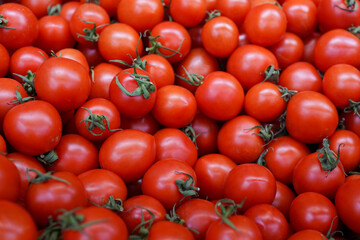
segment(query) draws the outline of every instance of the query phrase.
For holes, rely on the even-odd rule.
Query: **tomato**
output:
[[[72,172],[60,171],[52,174],[52,177],[56,177],[56,179],[52,178],[46,178],[41,182],[34,183],[30,184],[26,193],[25,202],[26,208],[33,217],[39,226],[44,227],[48,222],[48,217],[51,216],[54,220],[61,214],[60,209],[70,210],[79,207],[85,207],[87,203],[86,193],[84,187],[81,182]]]
[[[310,63],[314,65],[314,52],[316,44],[321,34],[317,32],[313,32],[313,33],[304,39],[304,50],[303,61],[309,62]]]
[[[305,239],[320,240],[327,240],[327,238],[320,232],[315,230],[307,229],[308,230],[303,230],[295,233],[288,238],[288,240],[301,240]]]
[[[10,57],[8,52],[6,48],[0,43],[0,60],[1,58],[0,67],[0,78],[4,77],[7,73],[9,69],[10,63]]]
[[[282,212],[286,219],[289,219],[289,210],[292,202],[295,197],[295,195],[293,191],[286,185],[278,181],[276,181],[276,194],[274,199],[272,203],[272,205]]]
[[[213,200],[222,199],[224,196],[224,187],[225,181],[229,173],[236,165],[231,159],[223,155],[214,153],[205,155],[199,158],[194,167],[198,182],[198,185],[200,189],[199,193],[201,197],[206,199]]]
[[[104,169],[94,169],[81,173],[78,177],[84,186],[87,193],[88,202],[87,206],[92,206],[94,203],[101,206],[107,203],[110,196],[111,196],[116,200],[121,199],[123,202],[126,198],[127,194],[127,189],[125,184],[123,180],[117,175],[111,171]]]
[[[61,8],[60,13],[59,15],[64,18],[65,18],[69,23],[72,17],[72,16],[76,10],[81,4],[80,2],[74,1],[70,1],[65,3],[63,3]]]
[[[143,194],[148,195],[155,198],[161,202],[165,208],[165,209],[169,210],[184,197],[179,190],[185,188],[185,180],[189,179],[189,174],[193,179],[194,183],[190,186],[193,191],[195,187],[196,189],[197,181],[195,171],[187,164],[181,161],[173,159],[168,159],[166,160],[158,161],[149,168],[146,172],[143,178],[142,185],[142,190]],[[181,182],[182,187],[177,187],[178,182]]]
[[[4,46],[9,50],[15,50],[22,47],[32,45],[35,41],[38,35],[39,29],[38,25],[38,21],[36,17],[32,11],[26,6],[15,3],[6,3],[1,5],[0,6],[1,23],[0,26],[0,43]]]
[[[200,85],[196,91],[195,96],[199,110],[204,114],[212,119],[217,120],[221,120],[223,121],[232,119],[239,114],[243,107],[244,101],[244,91],[241,85],[234,76],[226,72],[221,71],[217,71],[209,74],[204,80],[203,84]]]
[[[316,69],[311,63],[299,61],[290,65],[283,70],[280,75],[278,84],[291,90],[295,90],[299,92],[304,91],[311,91],[322,92],[322,79]]]
[[[193,240],[194,238],[191,232],[185,227],[177,223],[168,221],[160,221],[155,223],[154,223],[150,229],[149,234],[147,239],[150,240],[165,240],[169,239],[176,240]]]
[[[85,56],[82,52],[76,49],[72,48],[64,48],[66,49],[62,49],[55,53],[55,56],[69,59],[73,60],[79,63],[84,67],[87,72],[89,72],[89,65]]]
[[[39,19],[39,34],[34,44],[38,47],[42,49],[49,54],[53,51],[56,52],[62,49],[66,48],[70,48],[75,45],[75,41],[71,33],[70,28],[69,22],[64,18],[60,16],[45,16]]]
[[[207,52],[211,54],[216,57],[228,57],[236,48],[238,44],[238,38],[239,32],[237,27],[235,23],[228,17],[220,16],[221,17],[216,17],[205,23],[202,29],[201,36],[202,41],[203,45]]]
[[[172,128],[163,128],[155,133],[154,135],[156,146],[156,161],[162,160],[170,158],[179,160],[185,162],[191,166],[194,166],[198,156],[197,150],[195,144],[191,140],[185,133],[178,129]]]
[[[256,44],[262,46],[270,46],[276,43],[281,40],[285,33],[287,25],[286,15],[282,9],[274,4],[263,4],[258,6],[251,8],[245,18],[243,27],[251,43]]]
[[[280,68],[283,69],[290,65],[299,61],[302,59],[304,50],[304,46],[303,42],[300,37],[299,37],[295,34],[294,33],[286,32],[283,36],[278,42],[273,45],[269,46],[269,50],[273,52],[278,61],[279,65]]]
[[[140,224],[142,220],[142,215],[145,221],[151,220],[151,216],[148,211],[154,214],[154,220],[153,218],[154,223],[160,221],[165,220],[166,211],[163,205],[156,199],[150,196],[146,195],[139,195],[127,199],[123,204],[124,210],[119,214],[124,220],[129,232],[133,232],[136,227]]]
[[[335,206],[329,199],[322,195],[318,193],[312,192],[307,192],[299,195],[294,199],[291,205],[289,214],[290,216],[290,223],[292,227],[296,232],[299,231],[309,229],[320,231],[322,233],[326,235],[330,228],[331,227],[330,233],[337,229],[338,219],[337,212]]]
[[[73,60],[62,57],[55,57],[49,59],[42,64],[38,70],[35,77],[35,86],[36,92],[39,98],[48,102],[55,106],[60,111],[66,111],[75,109],[81,106],[86,100],[90,92],[90,81],[88,73],[85,68],[83,68],[81,64]]]
[[[93,45],[88,45],[78,44],[77,47],[78,50],[81,51],[87,60],[88,63],[91,68],[93,68],[99,64],[100,64],[106,61],[105,60],[102,56],[98,48],[98,46],[97,44]]]
[[[119,129],[121,121],[120,114],[115,105],[110,101],[106,99],[100,98],[94,98],[84,103],[77,111],[74,116],[76,128],[80,135],[91,141],[99,141],[104,140]]]
[[[196,48],[201,48],[203,47],[202,42],[201,35],[202,29],[202,25],[198,25],[187,29],[190,35],[191,39],[191,45],[193,49]]]
[[[206,7],[206,0],[194,0],[190,2],[186,1],[178,0],[172,0],[170,6],[170,13],[172,18],[177,22],[186,27],[192,27],[197,25],[201,23],[204,18],[205,17],[207,8]]]
[[[78,210],[74,213],[78,216],[82,216],[81,220],[78,224],[81,226],[85,226],[78,229],[69,229],[62,232],[62,240],[80,240],[84,239],[89,238],[93,240],[101,240],[105,239],[114,240],[128,240],[128,233],[124,221],[115,213],[110,210],[93,206]]]
[[[173,67],[171,65],[167,59],[159,55],[155,54],[148,54],[141,58],[142,61],[146,61],[147,63],[145,67],[146,67],[146,71],[149,73],[156,83],[157,90],[167,85],[173,85],[175,81],[175,75]]]
[[[287,22],[287,31],[293,33],[302,38],[309,36],[313,32],[315,31],[317,24],[317,10],[316,6],[312,0],[287,0],[282,4],[282,8],[286,16]],[[303,24],[299,24],[300,21]]]
[[[80,0],[81,3],[89,2],[93,2],[96,3],[105,9],[109,15],[109,16],[114,17],[116,16],[117,11],[117,7],[121,1],[122,0],[100,0],[102,1],[92,0],[89,1],[85,0]]]
[[[360,234],[359,228],[360,229],[359,221],[360,217],[360,211],[358,203],[360,198],[360,180],[356,180],[347,182],[340,187],[337,192],[335,198],[335,205],[341,219],[344,224],[353,231]]]
[[[184,226],[189,229],[193,230],[192,233],[195,239],[204,239],[207,230],[210,225],[215,221],[221,219],[215,212],[215,204],[209,201],[201,199],[190,199],[183,203],[176,209],[176,213],[180,219],[184,220]],[[199,233],[195,233],[194,230],[198,232]]]
[[[263,139],[255,133],[259,133],[259,129],[250,129],[261,124],[255,118],[245,115],[241,115],[230,120],[225,123],[220,129],[218,134],[217,141],[218,148],[220,153],[228,157],[238,164],[242,163],[246,163],[255,162],[263,151],[263,147],[265,143]]]
[[[20,195],[21,191],[20,186],[21,188],[20,176],[18,171],[15,165],[5,156],[1,154],[0,155],[0,200],[6,200],[16,202],[18,199]]]
[[[49,7],[53,7],[58,4],[61,4],[62,1],[60,0],[20,0],[21,4],[27,7],[35,14],[37,18],[40,18],[46,15],[48,15],[48,9]]]
[[[304,91],[299,93],[298,93],[290,99],[287,106],[286,123],[286,128],[290,136],[305,143],[320,143],[322,139],[333,134],[338,124],[339,119],[336,108],[334,105],[326,96],[314,91]]]
[[[7,148],[6,143],[4,138],[0,133],[0,154],[3,153],[1,154],[6,154],[7,152]]]
[[[28,46],[17,49],[11,56],[10,61],[10,71],[12,75],[12,77],[22,83],[23,83],[23,79],[22,79],[18,76],[14,75],[16,74],[23,75],[21,76],[26,76],[29,70],[33,73],[35,73],[42,63],[43,63],[48,59],[48,55],[41,49],[36,47],[31,46]]]
[[[251,7],[253,8],[259,5],[268,4],[274,4],[274,5],[279,3],[281,1],[273,0],[252,0],[252,5]]]
[[[142,177],[147,170],[153,163],[155,160],[155,138],[150,134],[137,130],[127,129],[115,133],[108,137],[102,145],[99,154],[99,160],[101,168],[110,170],[118,175],[127,183],[137,180]]]
[[[0,238],[8,240],[20,240],[24,239],[31,240],[37,240],[37,228],[35,223],[30,214],[23,208],[17,204],[4,200],[0,200]]]
[[[263,166],[256,164],[251,163],[247,163],[236,166],[229,174],[225,181],[224,194],[224,198],[229,198],[233,200],[237,203],[241,202],[245,199],[244,204],[240,210],[245,211],[251,207],[257,204],[264,203],[271,204],[275,198],[276,190],[276,184],[275,179],[273,175],[268,169]]]
[[[180,128],[185,126],[189,124],[194,118],[196,113],[197,107],[196,100],[193,94],[188,90],[182,87],[174,85],[165,86],[158,90],[156,100],[154,106],[152,110],[152,114],[157,121],[161,124],[167,127]]]
[[[144,117],[136,119],[130,119],[122,116],[121,119],[121,129],[134,129],[142,131],[148,133],[152,135],[156,133],[161,127],[160,125],[154,118],[151,114],[148,114],[144,116]]]
[[[25,154],[33,155],[38,155],[50,151],[59,143],[62,132],[62,123],[61,118],[58,112],[50,103],[39,100],[35,100],[18,105],[11,109],[5,116],[3,124],[3,131],[8,142],[18,151]]]
[[[263,239],[261,233],[261,232],[254,221],[248,217],[243,215],[235,215],[228,218],[231,221],[238,231],[236,231],[221,220],[217,220],[210,225],[206,233],[205,240],[227,239],[250,240],[259,240]]]
[[[219,10],[223,16],[225,16],[229,18],[234,21],[235,24],[240,27],[242,24],[245,18],[251,7],[252,1],[248,0],[223,0],[221,1],[216,1],[215,9]]]
[[[117,5],[117,18],[119,22],[127,24],[132,27],[138,32],[143,32],[151,29],[162,21],[164,17],[164,9],[161,0],[149,0],[145,1],[139,0],[121,0]]]
[[[245,96],[244,104],[245,112],[250,116],[256,119],[261,122],[274,122],[282,115],[286,108],[286,102],[282,96],[283,96],[282,90],[276,85],[270,82],[264,82],[256,84],[249,89]]]
[[[178,23],[168,21],[164,21],[156,25],[155,25],[151,31],[150,41],[147,50],[150,53],[156,53],[166,58],[171,63],[178,62],[183,59],[187,56],[191,48],[191,38],[186,28]],[[156,48],[160,45],[165,48]]]
[[[352,65],[355,67],[360,67],[360,58],[356,57],[360,55],[360,40],[353,34],[343,29],[335,29],[321,35],[317,42],[315,46],[314,53],[314,57],[315,65],[321,72],[325,72],[328,68],[336,64],[340,64],[342,63]]]
[[[270,240],[275,239],[282,240],[286,240],[288,236],[289,228],[287,221],[283,214],[276,208],[271,205],[267,204],[257,204],[246,211],[244,214],[246,216],[253,220],[257,225],[260,230],[264,240]]]
[[[82,44],[89,45],[93,44],[97,42],[99,38],[99,34],[101,33],[105,26],[110,24],[110,18],[106,11],[100,6],[93,3],[84,3],[77,7],[70,21],[70,28],[72,35],[77,42]]]
[[[345,120],[344,122],[346,129],[350,130],[357,134],[359,137],[360,135],[360,117],[355,114],[356,113],[350,112],[349,113],[345,113],[341,115]]]
[[[143,44],[140,40],[138,46],[137,45],[140,35],[133,28],[126,24],[120,23],[115,23],[109,25],[105,27],[101,33],[98,42],[99,51],[106,61],[113,60],[121,60],[131,64],[133,59],[136,57],[136,49],[141,57],[143,49]]]
[[[324,94],[332,101],[337,108],[342,109],[346,108],[349,104],[349,100],[352,100],[356,102],[360,101],[360,71],[352,65],[344,64],[336,64],[327,69],[325,73],[322,81]],[[333,90],[336,89],[336,91]]]
[[[251,88],[254,85],[261,82],[265,79],[264,74],[265,70],[272,64],[276,70],[278,67],[278,63],[276,58],[272,52],[267,49],[260,46],[250,44],[239,47],[231,54],[227,62],[226,68],[228,73],[229,73],[236,77],[243,87],[245,92]]]
[[[93,70],[93,76],[91,89],[89,97],[90,99],[95,98],[101,98],[110,99],[109,93],[110,85],[115,76],[122,71],[122,69],[112,64],[106,63],[101,63],[97,65],[96,65]]]

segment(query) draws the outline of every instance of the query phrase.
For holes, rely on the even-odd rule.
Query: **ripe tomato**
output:
[[[4,138],[0,133],[0,153],[5,154],[7,153],[7,148],[6,143]]]
[[[103,0],[99,1],[95,0],[90,1],[84,0],[80,0],[81,3],[90,2],[94,2],[101,6],[102,7],[106,10],[110,17],[115,17],[117,12],[117,7],[121,1],[122,0]]]
[[[272,205],[281,211],[286,218],[287,219],[289,219],[289,210],[292,202],[295,197],[295,195],[293,191],[286,185],[278,181],[276,181],[276,194],[274,200],[273,199]]]
[[[166,240],[170,239],[175,240],[194,240],[194,238],[190,230],[189,230],[185,227],[177,223],[163,220],[165,221],[161,221],[154,223],[150,229],[149,234],[147,238],[149,240]]]
[[[10,56],[6,48],[0,43],[0,78],[4,77],[7,73],[9,69],[10,63]]]
[[[155,138],[150,134],[137,130],[128,129],[117,132],[106,139],[100,148],[99,157],[100,166],[104,169],[110,170],[120,176],[126,183],[135,181],[142,177],[147,170],[153,163],[155,160]]]
[[[252,1],[248,0],[223,0],[221,1],[216,1],[215,8],[216,9],[220,11],[222,15],[227,17],[234,21],[234,22],[239,28],[243,23],[245,18],[251,7]]]
[[[15,165],[5,156],[1,154],[0,155],[0,200],[6,200],[16,202],[18,199],[21,193],[21,188],[20,190],[21,185],[19,172],[18,171]]]
[[[148,133],[152,135],[156,133],[159,129],[160,131],[161,126],[154,118],[151,114],[148,114],[144,116],[144,117],[136,119],[130,119],[122,116],[121,119],[121,129],[134,129],[142,131]]]
[[[238,45],[238,38],[239,32],[237,27],[235,23],[229,18],[222,16],[216,17],[205,23],[202,29],[201,36],[202,41],[203,45],[207,52],[211,54],[216,57],[228,57],[235,50]]]
[[[206,7],[206,0],[196,0],[188,1],[176,0],[172,0],[169,8],[171,16],[175,21],[186,27],[193,27],[201,23],[204,18],[205,17],[207,8]]]
[[[64,18],[65,18],[69,23],[72,17],[72,16],[76,10],[81,4],[80,2],[71,1],[63,3],[61,8],[60,13],[59,15]],[[117,2],[115,1],[114,1],[112,2]]]
[[[0,238],[8,240],[21,240],[25,239],[30,240],[36,240],[38,235],[37,234],[37,228],[35,223],[33,219],[29,213],[23,208],[17,204],[6,200],[0,200]]]
[[[66,49],[62,49],[55,53],[56,56],[73,60],[79,63],[84,67],[87,72],[89,72],[89,65],[85,56],[82,52],[76,49],[72,48],[64,48]]]
[[[264,203],[271,204],[275,198],[276,190],[276,183],[275,179],[273,175],[268,169],[263,166],[257,164],[249,163],[245,163],[237,166],[231,171],[226,179],[224,187],[224,197],[229,198],[233,200],[237,203],[241,203],[245,199],[244,204],[240,210],[242,212],[257,204]]]
[[[50,103],[39,100],[35,100],[18,105],[11,109],[5,116],[3,124],[3,131],[8,142],[19,152],[33,156],[48,152],[54,148],[59,143],[62,132],[62,123],[61,118],[58,112]]]
[[[188,29],[189,35],[190,33],[191,41],[191,45],[193,49],[196,48],[202,48],[203,46],[201,36],[202,29],[202,25],[197,25],[199,26],[192,27]]]
[[[195,96],[199,110],[204,114],[212,119],[217,120],[221,120],[223,121],[232,119],[239,114],[243,107],[244,99],[244,91],[241,85],[237,79],[229,73],[221,71],[217,71],[209,74],[204,80],[203,84],[200,85],[196,91]]]
[[[98,48],[98,46],[97,44],[93,45],[88,45],[78,44],[77,47],[78,50],[81,51],[86,58],[88,63],[91,68],[93,68],[99,64],[105,62],[105,60],[102,56]]]
[[[314,65],[314,52],[316,44],[321,34],[317,32],[313,32],[313,33],[304,39],[304,51],[303,60],[310,63]]]
[[[110,196],[112,196],[115,200],[120,199],[123,201],[125,201],[127,194],[127,189],[125,184],[123,180],[117,175],[111,171],[104,169],[94,169],[81,173],[78,177],[84,186],[87,193],[88,202],[87,206],[92,206],[94,203],[101,206],[107,203]]]
[[[21,4],[27,7],[35,14],[37,18],[40,18],[46,15],[48,15],[48,9],[49,7],[53,7],[58,4],[61,4],[62,1],[60,0],[20,0]]]
[[[345,119],[344,123],[346,128],[347,129],[352,131],[358,135],[360,138],[360,119],[355,113],[351,112],[347,113],[345,113],[340,116]]]
[[[295,233],[288,238],[288,240],[302,240],[306,239],[319,240],[327,240],[327,238],[320,232],[315,230],[307,229],[308,230],[303,230]]]
[[[155,54],[148,54],[141,58],[142,61],[146,61],[147,62],[146,66],[146,70],[154,80],[156,83],[157,90],[167,85],[173,85],[175,81],[175,75],[173,67],[171,65],[167,59],[159,55]]]
[[[305,91],[298,93],[290,99],[287,106],[286,123],[286,129],[292,137],[305,143],[320,143],[322,139],[333,134],[338,124],[339,117],[335,106],[326,96],[314,91]]]

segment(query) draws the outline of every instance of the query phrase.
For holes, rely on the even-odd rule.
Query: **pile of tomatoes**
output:
[[[358,174],[360,159],[360,0],[82,0],[29,0],[7,1],[0,2],[0,240],[54,240],[187,239],[289,240],[360,239],[360,178]]]

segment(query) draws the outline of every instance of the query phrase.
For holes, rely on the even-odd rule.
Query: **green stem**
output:
[[[138,207],[141,208],[141,223],[133,229],[132,235],[129,236],[129,240],[145,240],[149,234],[149,230],[151,227],[155,219],[155,215],[149,210],[140,206]],[[143,212],[143,210],[145,210],[149,213],[151,217],[149,220],[145,220]]]
[[[279,91],[282,95],[281,94],[280,98],[283,98],[285,102],[288,102],[291,98],[291,97],[297,93],[297,91],[293,90],[289,90],[285,87],[281,86],[277,86],[279,87]]]
[[[214,18],[221,16],[221,11],[218,10],[214,10],[210,12],[208,11],[205,13],[209,16],[205,19],[205,22],[207,22]]]
[[[263,74],[265,78],[264,78],[263,82],[267,81],[272,82],[276,84],[278,83],[280,74],[280,69],[276,69],[274,65],[269,65],[266,69],[264,73]]]
[[[149,54],[155,54],[155,53],[165,58],[170,58],[178,54],[181,56],[182,56],[180,50],[184,40],[183,38],[182,40],[178,48],[179,49],[174,50],[164,46],[157,40],[160,36],[157,36],[153,37],[150,32],[150,34],[148,37],[149,42],[151,47],[147,47],[146,50],[148,53]],[[161,53],[159,49],[164,49],[172,52],[173,53],[169,55],[165,55]]]
[[[233,200],[229,199],[222,199],[218,201],[215,205],[215,213],[221,218],[224,223],[233,229],[237,232],[240,233],[240,232],[236,227],[229,219],[229,217],[235,214],[236,214],[237,210],[241,208],[245,202],[246,198],[244,198],[244,199],[240,204],[236,204]],[[220,213],[219,210],[218,210],[220,207]]]
[[[15,98],[17,98],[13,100],[7,103],[7,104],[11,105],[16,104],[22,104],[26,102],[28,102],[36,99],[33,97],[27,97],[23,98],[18,90],[19,88],[19,86],[17,86],[17,89],[15,91]]]
[[[191,85],[200,86],[203,82],[204,78],[205,77],[199,74],[192,73],[190,74],[184,66],[181,67],[184,69],[186,77],[181,76],[177,74],[176,73],[176,77],[177,77],[182,80]]]
[[[346,8],[341,7],[338,5],[336,5],[334,6],[342,10],[349,12],[355,12],[358,8],[358,4],[356,0],[345,0],[346,6]]]
[[[53,6],[51,5],[53,4],[50,4],[47,9],[48,16],[49,15],[55,15],[55,16],[60,14],[61,8],[61,4],[57,4]]]
[[[29,184],[36,184],[46,182],[52,179],[55,180],[65,183],[69,185],[71,185],[71,183],[64,179],[53,176],[52,177],[53,172],[41,173],[39,170],[35,169],[27,169],[26,173],[27,177],[27,179],[29,182]],[[35,178],[31,178],[29,174],[29,172],[34,172],[37,174]]]
[[[356,102],[350,99],[348,100],[349,102],[349,106],[343,109],[345,110],[342,110],[346,113],[353,112],[360,118],[360,102]]]
[[[327,137],[325,138],[324,138],[322,143],[323,147],[317,151],[318,153],[318,158],[320,162],[322,170],[324,171],[328,171],[328,172],[327,176],[331,171],[335,169],[340,161],[340,147],[346,144],[342,143],[338,146],[338,152],[337,154],[333,151],[330,149],[330,143]],[[345,171],[342,169],[345,175],[346,175]],[[340,166],[342,166],[341,163]]]
[[[185,180],[177,179],[175,182],[178,188],[179,192],[183,195],[183,199],[180,200],[180,202],[184,200],[187,197],[197,196],[200,189],[201,188],[196,187],[194,178],[189,174],[184,172],[180,172],[176,170],[175,171],[176,173],[183,174],[187,176],[188,178]]]
[[[49,166],[53,165],[56,160],[58,160],[58,156],[56,152],[53,150],[52,150],[48,152],[40,155],[36,157],[38,158],[37,159],[42,163],[47,166]]]
[[[194,129],[193,128],[191,122],[190,124],[182,128],[181,131],[183,131],[189,138],[194,144],[197,150],[198,148],[197,143],[196,138],[197,140],[197,136],[198,138],[200,134],[196,134]]]
[[[9,27],[5,26],[9,23],[8,22],[1,13],[0,15],[0,28],[7,29],[16,30],[16,29],[12,27]]]
[[[23,82],[23,86],[25,90],[28,94],[29,96],[34,97],[37,95],[36,92],[34,83],[35,79],[35,73],[34,73],[30,70],[28,70],[26,75],[25,76],[15,73],[12,74],[19,77],[20,77],[24,83]]]

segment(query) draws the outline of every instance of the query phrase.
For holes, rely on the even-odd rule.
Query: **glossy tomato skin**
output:
[[[335,197],[335,205],[341,219],[344,224],[353,231],[360,234],[359,228],[360,229],[359,223],[360,215],[360,210],[358,204],[360,197],[360,180],[354,180],[344,183],[338,190]]]
[[[135,119],[130,119],[122,116],[121,119],[121,129],[134,129],[142,131],[148,133],[152,135],[156,133],[157,131],[161,129],[162,126],[155,120],[153,116],[150,113],[141,118]]]
[[[146,61],[147,62],[146,66],[146,70],[154,80],[156,83],[157,90],[167,85],[171,85],[175,83],[175,75],[174,70],[172,66],[167,59],[159,55],[155,54],[149,54],[142,57],[142,61]]]
[[[287,130],[292,137],[305,143],[320,143],[322,139],[333,134],[338,124],[339,117],[335,106],[325,95],[312,91],[304,91],[298,93],[291,98],[287,105],[286,126]]]
[[[37,18],[40,18],[46,15],[48,15],[48,7],[52,7],[58,4],[61,4],[62,1],[60,0],[20,0],[21,4],[27,7],[35,14]]]
[[[63,4],[61,8],[60,13],[59,15],[61,16],[69,22],[70,22],[72,16],[76,10],[81,4],[80,2],[70,1],[63,3]]]
[[[292,227],[296,232],[299,231],[309,229],[316,230],[326,234],[329,230],[333,221],[331,233],[337,229],[338,217],[337,212],[335,206],[329,199],[322,195],[318,193],[311,192],[307,192],[297,196],[293,201],[291,205],[289,214],[290,218],[290,222]]]
[[[240,203],[246,198],[245,202],[240,211],[245,211],[251,207],[257,204],[264,203],[271,204],[275,198],[276,190],[276,183],[275,179],[273,175],[268,169],[263,166],[251,163],[239,165],[232,170],[229,174],[225,181],[224,196],[233,200],[237,203]]]
[[[6,48],[0,43],[0,60],[1,58],[0,66],[1,64],[0,71],[0,78],[3,78],[7,73],[9,69],[10,63],[10,56]]]
[[[288,240],[300,240],[307,239],[318,240],[322,240],[327,239],[321,232],[314,230],[309,229],[307,230],[303,230],[295,233],[288,238]]]
[[[204,18],[206,14],[206,0],[198,0],[188,1],[176,0],[172,0],[170,6],[169,10],[171,15],[175,21],[186,27],[193,27],[201,23]]]
[[[240,83],[235,77],[228,73],[221,71],[217,71],[211,73],[205,78],[203,83],[198,88],[195,93],[195,96],[199,110],[204,114],[212,119],[216,120],[220,120],[224,121],[232,119],[240,113],[243,107],[244,101],[244,91]]]
[[[15,165],[5,156],[1,154],[0,155],[0,200],[5,200],[9,201],[16,202],[20,196],[21,192],[21,188],[20,190],[21,185],[20,176],[18,171]]]
[[[82,105],[86,100],[90,92],[90,81],[88,73],[84,67],[79,63],[73,60],[62,57],[54,57],[49,59],[40,66],[35,77],[35,88],[39,98],[52,104],[60,111],[66,111],[75,109]]]
[[[356,134],[360,137],[360,119],[357,115],[352,112],[348,112],[350,113],[345,113],[341,114],[341,118],[344,118],[345,120],[344,122],[346,129],[350,130]]]
[[[205,155],[198,159],[194,167],[198,182],[198,185],[200,189],[199,193],[202,198],[211,200],[215,200],[224,198],[224,187],[225,181],[229,173],[236,165],[231,159],[223,155],[214,153]]]
[[[117,12],[117,7],[121,1],[122,0],[101,0],[99,3],[99,5],[105,9],[109,15],[111,17],[115,17]],[[85,0],[80,0],[80,3],[84,3],[88,1]]]
[[[40,100],[36,100],[21,104],[11,109],[6,115],[4,119],[3,126],[4,133],[7,140],[16,150],[22,153],[35,156],[52,150],[59,142],[62,134],[62,123],[61,118],[58,112],[50,103]]]
[[[218,134],[217,141],[218,148],[220,153],[228,157],[238,164],[242,163],[246,163],[255,162],[263,151],[264,140],[259,136],[255,134],[259,132],[259,129],[250,129],[261,124],[255,118],[245,115],[241,115],[230,120],[225,123],[220,129]]]
[[[0,238],[8,240],[20,240],[24,239],[31,240],[37,240],[37,228],[35,223],[33,219],[29,213],[23,208],[17,204],[9,201],[4,200],[0,200]]]
[[[222,15],[227,17],[234,21],[235,24],[239,27],[241,26],[247,14],[251,7],[252,1],[248,0],[224,0],[222,1],[216,1],[215,8],[216,9],[220,11]]]
[[[281,211],[286,218],[287,219],[289,219],[289,212],[292,201],[295,199],[295,193],[286,185],[278,181],[276,181],[276,194],[274,199],[272,203],[272,205]]]
[[[228,57],[236,48],[238,44],[238,39],[239,31],[235,23],[229,18],[222,16],[211,19],[211,20],[204,24],[202,29],[201,36],[202,42],[205,49],[211,54],[216,57]]]
[[[81,51],[86,58],[89,65],[89,66],[93,68],[99,64],[105,62],[105,60],[102,56],[98,48],[98,46],[97,44],[93,45],[88,45],[78,44],[77,47],[78,50]]]
[[[7,147],[6,142],[3,136],[0,134],[0,153],[7,153]]]
[[[61,212],[57,210],[60,209],[71,210],[78,207],[85,207],[87,204],[87,199],[85,189],[81,182],[73,173],[65,171],[60,171],[53,174],[53,176],[60,178],[67,181],[67,183],[54,179],[41,183],[31,184],[28,189],[26,194],[25,201],[26,208],[33,217],[39,226],[44,227],[48,222],[48,217],[52,216],[54,220]]]
[[[194,240],[194,238],[190,230],[189,230],[185,227],[177,223],[163,220],[165,221],[160,221],[156,223],[154,223],[150,229],[149,234],[147,239],[150,240],[165,240],[169,239],[176,240]]]
[[[120,199],[124,202],[127,196],[127,189],[125,184],[123,180],[119,176],[112,172],[108,170],[102,169],[94,169],[81,173],[78,177],[84,186],[87,193],[88,202],[88,206],[95,204],[102,206],[108,202],[108,198],[111,196],[115,199]]]
[[[121,177],[126,183],[135,181],[142,177],[147,170],[153,163],[155,160],[156,149],[155,138],[150,134],[137,130],[128,129],[117,132],[109,137],[101,146],[99,154],[99,160],[101,168],[113,171],[115,173]],[[125,169],[124,166],[128,166]]]
[[[73,60],[79,63],[84,67],[87,72],[90,70],[89,65],[85,56],[80,50],[73,48],[64,48],[55,53],[56,56]]]
[[[313,33],[304,39],[304,50],[303,61],[309,62],[310,63],[314,65],[314,52],[316,44],[321,34],[317,32],[313,32]]]

